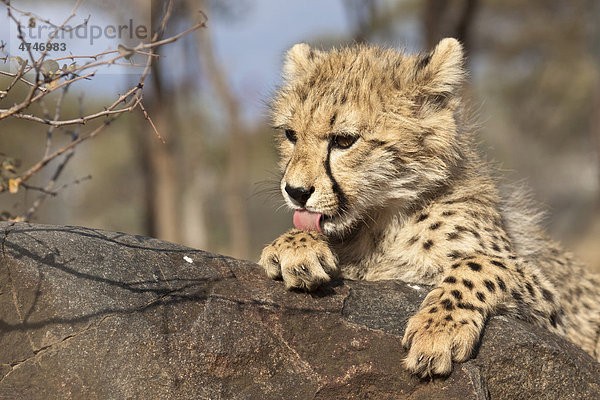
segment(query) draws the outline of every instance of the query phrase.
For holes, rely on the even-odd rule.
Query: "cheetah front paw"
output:
[[[483,323],[483,319],[473,315],[469,318],[444,311],[438,311],[436,307],[423,309],[409,319],[403,340],[403,344],[408,350],[408,354],[404,361],[405,367],[411,372],[422,377],[431,377],[435,375],[448,375],[452,369],[452,361],[463,362],[470,358],[479,339]]]
[[[337,270],[337,259],[327,243],[325,236],[316,232],[292,229],[278,238],[272,243],[263,249],[259,263],[265,270],[268,276],[274,279],[282,278],[287,289],[299,289],[311,291],[330,281],[331,277]]]

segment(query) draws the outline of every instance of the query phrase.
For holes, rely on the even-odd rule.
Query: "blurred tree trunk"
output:
[[[593,88],[591,98],[591,107],[589,127],[589,134],[590,142],[593,148],[597,169],[597,173],[598,187],[600,187],[600,73],[598,67],[600,64],[600,53],[596,51],[595,53],[592,53],[592,61],[596,67],[596,72],[593,81]],[[600,43],[600,29],[597,24],[589,25],[588,37],[587,37],[589,49],[597,48]],[[591,19],[597,21],[600,16],[600,5],[596,1],[592,7],[586,8],[586,13],[592,16]],[[600,193],[597,193],[596,206],[596,215],[600,219]]]
[[[225,112],[228,149],[228,160],[226,181],[225,206],[231,245],[230,251],[233,256],[239,258],[248,258],[250,244],[246,197],[248,160],[247,155],[247,133],[241,122],[238,101],[230,89],[223,69],[218,64],[212,45],[210,34],[210,28],[196,32],[199,59],[203,66],[206,79],[213,87],[218,100],[223,106]],[[188,0],[189,12],[195,14],[198,9],[208,12],[208,4],[203,1]]]
[[[176,98],[164,87],[160,59],[153,63],[150,77],[152,84],[152,96],[145,97],[144,102],[146,109],[153,120],[158,130],[167,142],[164,144],[157,140],[154,132],[146,121],[140,121],[141,126],[145,127],[138,136],[140,156],[145,190],[145,223],[148,235],[177,243],[181,242],[179,206],[180,183],[175,151],[177,138],[172,134],[180,131],[175,110]],[[163,15],[162,2],[155,0],[152,4],[152,32],[156,31]]]
[[[595,157],[597,163],[599,167],[597,174],[597,177],[599,181],[599,188],[600,186],[600,78],[596,78],[597,82],[596,81],[593,97],[590,128],[590,137],[591,141],[594,145]],[[597,206],[600,210],[600,196],[598,199]]]
[[[205,207],[207,200],[208,187],[214,187],[210,182],[204,166],[196,166],[192,171],[193,176],[186,180],[186,186],[181,200],[182,204],[182,213],[186,217],[182,219],[182,226],[183,244],[194,248],[205,249],[208,247],[209,237],[207,229],[206,212]]]
[[[173,242],[181,243],[182,237],[178,228],[180,217],[178,213],[178,194],[180,190],[179,175],[177,171],[176,157],[174,153],[174,137],[169,133],[177,131],[176,124],[170,114],[170,107],[161,107],[161,104],[170,102],[169,97],[155,92],[152,97],[152,101],[146,101],[145,106],[160,133],[166,138],[167,143],[163,144],[157,139],[155,134],[141,114],[132,119],[132,130],[136,131],[136,138],[138,146],[138,157],[143,183],[143,216],[144,234]],[[159,72],[154,70],[152,75],[156,76]]]
[[[367,42],[376,22],[377,12],[377,7],[376,0],[346,0],[342,3],[345,5],[346,13],[351,24],[354,28],[354,32],[352,35],[352,41],[356,43],[363,43]]]
[[[439,40],[442,38],[441,27],[447,9],[451,0],[427,0],[424,2],[423,17],[423,26],[425,41],[425,49],[428,51],[432,50]]]
[[[478,3],[478,0],[426,0],[424,3],[423,16],[423,25],[426,50],[431,50],[443,37],[454,37],[463,43],[466,55],[470,53],[471,47],[471,38],[470,33]]]
[[[138,115],[130,120],[130,129],[135,133],[134,137],[137,145],[136,157],[142,179],[142,191],[143,205],[142,214],[143,234],[148,236],[155,237],[157,232],[156,225],[153,215],[153,211],[155,207],[155,200],[153,194],[153,183],[154,179],[151,166],[151,158],[152,154],[148,140],[152,140],[148,136],[147,130],[142,126],[142,118]]]
[[[152,101],[148,106],[148,111],[152,117],[158,130],[168,140],[164,144],[157,140],[150,128],[146,132],[148,144],[147,149],[150,155],[149,170],[150,178],[147,182],[149,186],[149,194],[152,198],[151,218],[155,229],[154,237],[173,242],[180,243],[182,238],[179,228],[180,215],[178,215],[179,203],[179,196],[181,191],[175,151],[176,139],[173,133],[179,131],[175,117],[175,112],[168,104],[173,104],[175,100],[169,95],[157,90]],[[160,81],[159,68],[153,68],[152,76],[155,77],[154,81]]]

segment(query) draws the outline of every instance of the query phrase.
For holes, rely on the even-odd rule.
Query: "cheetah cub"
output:
[[[488,317],[506,312],[568,338],[598,360],[600,356],[600,289],[597,280],[542,232],[524,197],[517,194],[502,198],[488,165],[477,156],[473,134],[466,129],[461,112],[460,89],[464,76],[462,45],[453,38],[443,39],[430,54],[408,55],[371,46],[358,46],[326,52],[315,50],[304,44],[296,44],[287,53],[284,65],[284,84],[272,102],[273,125],[280,130],[281,190],[287,204],[294,210],[294,228],[263,249],[260,262],[269,277],[283,279],[286,287],[311,291],[334,277],[370,280],[396,279],[419,284],[435,285],[417,313],[410,318],[402,341],[409,352],[404,362],[407,369],[420,376],[449,375],[453,361],[462,362],[471,357]]]

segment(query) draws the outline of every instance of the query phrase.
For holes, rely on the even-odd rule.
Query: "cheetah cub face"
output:
[[[295,210],[294,223],[297,228],[316,230],[328,236],[343,236],[361,221],[369,223],[369,216],[381,209],[407,209],[425,193],[445,181],[460,157],[454,115],[460,102],[454,94],[463,79],[462,51],[457,41],[444,39],[428,56],[408,56],[395,51],[361,46],[326,52],[311,49],[307,44],[298,44],[288,51],[284,67],[284,84],[272,103],[272,121],[279,131],[280,165],[282,171],[281,190],[286,203]]]

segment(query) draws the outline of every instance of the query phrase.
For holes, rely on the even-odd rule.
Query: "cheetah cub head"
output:
[[[458,92],[464,76],[462,47],[458,41],[448,38],[442,40],[430,54],[410,55],[370,46],[358,46],[326,52],[313,49],[306,44],[297,44],[287,52],[283,69],[284,83],[272,102],[272,118],[275,128],[279,130],[280,166],[283,173],[280,187],[287,204],[295,210],[294,223],[297,228],[317,230],[327,235],[342,236],[363,223],[368,225],[373,216],[387,209],[407,210],[427,192],[436,190],[449,178],[461,159],[457,122],[460,99]]]

